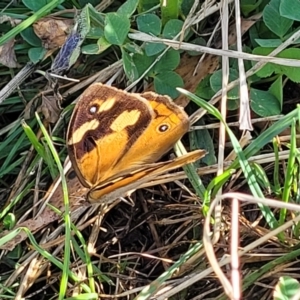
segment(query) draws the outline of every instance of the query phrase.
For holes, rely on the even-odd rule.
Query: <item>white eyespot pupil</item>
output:
[[[90,112],[91,114],[95,114],[97,110],[96,106],[91,106],[90,108]]]
[[[161,132],[165,132],[169,129],[169,125],[165,124],[161,125],[160,125],[158,129],[160,133]]]

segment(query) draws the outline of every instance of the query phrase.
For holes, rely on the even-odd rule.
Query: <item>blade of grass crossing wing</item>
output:
[[[205,188],[201,180],[199,175],[198,175],[195,167],[194,164],[190,164],[183,166],[183,168],[190,182],[195,190],[197,195],[203,200],[204,198]],[[175,145],[174,149],[176,154],[179,156],[186,154],[187,152],[181,141],[180,141]]]

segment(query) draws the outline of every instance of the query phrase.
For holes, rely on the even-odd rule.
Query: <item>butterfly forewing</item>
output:
[[[102,182],[115,177],[122,173],[126,172],[126,168],[130,167],[129,163],[125,168],[118,167],[118,162],[148,126],[151,122],[154,114],[148,102],[144,98],[131,94],[100,84],[94,84],[87,89],[81,96],[75,107],[69,126],[67,136],[68,150],[72,164],[80,179],[83,184],[90,187],[95,186]],[[138,164],[138,159],[133,159],[132,165]]]
[[[153,174],[158,170],[163,171],[161,164],[149,166],[155,162],[179,140],[188,130],[190,125],[188,117],[182,108],[173,103],[169,97],[158,95],[152,92],[148,92],[141,95],[129,93],[99,83],[92,85],[81,95],[72,115],[67,134],[67,142],[70,159],[77,174],[82,184],[91,189],[89,196],[92,201],[101,200],[106,194],[115,197],[133,186],[138,187],[135,183],[141,181],[146,175]],[[173,165],[178,167],[184,164],[182,159],[174,162],[162,163],[163,166],[168,165],[171,170]],[[191,154],[190,159],[194,158],[196,154]]]
[[[190,125],[188,117],[184,110],[172,102],[172,100],[167,96],[160,96],[152,92],[148,92],[141,95],[149,102],[154,114],[150,124],[147,127],[138,137],[135,137],[135,142],[127,150],[120,159],[117,166],[120,169],[128,170],[128,166],[133,165],[137,168],[140,168],[147,164],[155,162],[160,159],[162,155],[172,148],[177,141],[188,131]],[[129,135],[129,142],[133,137]]]

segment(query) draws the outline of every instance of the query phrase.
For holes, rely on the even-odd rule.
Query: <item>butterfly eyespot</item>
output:
[[[158,131],[162,133],[163,132],[164,132],[168,131],[170,127],[169,124],[163,124],[158,127]]]
[[[91,114],[95,114],[97,111],[97,106],[93,105],[95,106],[91,106],[89,109],[89,111]]]

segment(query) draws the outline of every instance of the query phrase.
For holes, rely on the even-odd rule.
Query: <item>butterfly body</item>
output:
[[[89,198],[96,202],[105,195],[119,189],[121,195],[128,185],[132,185],[158,167],[150,166],[155,162],[175,144],[189,128],[189,120],[184,110],[172,102],[168,96],[161,96],[151,92],[140,94],[129,93],[100,83],[94,83],[81,96],[73,112],[67,134],[67,145],[71,162],[82,184],[90,189]]]

